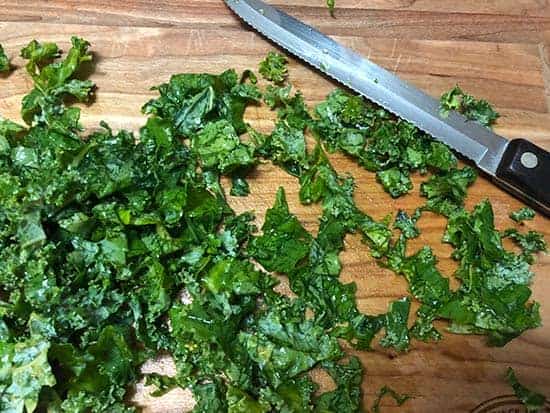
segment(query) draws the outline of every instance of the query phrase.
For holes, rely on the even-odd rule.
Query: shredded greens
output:
[[[544,407],[546,402],[546,398],[541,394],[531,390],[527,388],[519,382],[513,369],[509,367],[506,374],[506,378],[508,382],[513,389],[515,394],[518,398],[524,405],[528,413],[532,413],[540,411]]]
[[[510,218],[514,221],[518,223],[523,223],[524,221],[533,220],[535,217],[535,213],[531,208],[527,207],[524,207],[520,209],[511,213],[510,214]]]
[[[0,47],[0,72],[8,72],[10,69],[10,63],[8,58],[5,53],[3,48],[1,44]]]
[[[177,372],[173,378],[151,373],[147,378],[158,396],[178,386],[192,389],[196,401],[195,412],[361,412],[363,369],[358,358],[345,356],[342,340],[359,349],[370,349],[378,333],[383,331],[379,344],[396,352],[408,351],[412,339],[433,340],[441,337],[432,322],[446,319],[451,333],[486,335],[490,344],[502,346],[525,331],[540,325],[539,304],[530,302],[533,255],[547,246],[539,233],[495,230],[491,205],[485,200],[469,212],[463,208],[468,188],[477,178],[472,168],[458,168],[456,157],[446,146],[364,99],[336,90],[311,113],[301,93],[287,83],[286,57],[273,52],[260,64],[260,74],[273,83],[262,89],[253,73],[179,74],[155,88],[159,95],[142,106],[148,118],[137,136],[126,130],[115,132],[105,122],[97,132],[85,135],[80,124],[80,110],[68,102],[90,100],[96,85],[78,76],[92,59],[87,41],[74,37],[64,59],[57,44],[32,41],[21,53],[34,86],[21,102],[25,127],[0,117],[0,410],[14,412],[50,411],[61,412],[130,412],[138,410],[126,402],[133,385],[141,378],[140,365],[162,352],[174,358]],[[365,314],[356,306],[356,284],[340,282],[345,235],[359,233],[374,259],[407,279],[411,296],[421,303],[414,320],[410,317],[411,297],[396,300],[384,314]],[[303,204],[320,203],[322,211],[316,236],[308,232],[290,209],[281,187],[259,233],[251,213],[237,214],[230,208],[220,177],[231,177],[231,196],[246,196],[250,191],[246,178],[259,162],[269,160],[296,178],[300,186],[299,197]],[[379,221],[362,211],[354,201],[354,177],[337,173],[325,152],[342,151],[376,175],[392,197],[412,191],[411,173],[433,174],[420,187],[427,203],[410,215],[405,210]],[[444,240],[453,247],[461,286],[455,292],[436,267],[436,258],[429,247],[407,256],[407,241],[420,235],[416,223],[427,210],[449,217]],[[263,102],[278,113],[275,127],[269,135],[256,131],[243,120],[246,107]],[[314,368],[324,369],[332,378],[336,388],[322,394],[308,373]],[[400,406],[407,398],[384,386],[372,409],[378,411],[381,398],[388,393]],[[523,249],[519,255],[504,250],[502,237],[510,237]],[[287,278],[293,297],[281,294],[275,289],[281,277]],[[312,149],[306,144],[310,131],[317,137]],[[522,211],[516,218],[527,219],[530,215]]]
[[[453,110],[462,114],[467,118],[478,122],[485,126],[490,127],[493,125],[500,116],[498,112],[496,112],[486,100],[480,99],[476,99],[472,96],[466,93],[457,85],[448,92],[442,95],[440,102],[441,107],[440,108],[441,115],[445,117]]]

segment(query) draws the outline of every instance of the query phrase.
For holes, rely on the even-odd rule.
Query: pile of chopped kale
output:
[[[432,322],[446,319],[451,333],[486,335],[490,345],[503,345],[526,330],[540,325],[539,305],[529,301],[533,254],[547,247],[540,234],[513,229],[500,233],[494,227],[491,205],[485,200],[471,212],[462,208],[467,189],[477,177],[470,167],[459,168],[454,153],[411,125],[359,97],[337,90],[311,112],[287,81],[286,58],[272,52],[260,66],[260,74],[275,83],[261,89],[253,73],[179,74],[155,88],[160,95],[142,107],[148,118],[137,136],[127,131],[113,131],[103,122],[99,131],[85,136],[79,122],[80,110],[67,102],[90,100],[96,86],[77,77],[92,58],[86,41],[75,37],[64,59],[56,44],[33,41],[20,52],[35,86],[23,99],[21,115],[27,126],[0,119],[0,411],[128,412],[137,410],[126,402],[144,362],[162,352],[172,355],[178,371],[175,377],[148,375],[160,394],[176,386],[191,388],[197,401],[195,412],[361,412],[363,370],[358,358],[344,356],[341,339],[358,349],[370,349],[376,335],[381,332],[380,346],[407,352],[412,338],[435,341],[442,336]],[[245,177],[263,160],[270,160],[298,179],[302,204],[321,203],[318,235],[309,234],[290,210],[281,187],[260,231],[256,230],[252,213],[236,215],[228,204],[220,176],[232,178],[231,195],[245,196],[250,192]],[[391,303],[386,314],[364,314],[357,308],[355,283],[343,284],[339,279],[345,235],[360,233],[374,258],[408,280],[411,295]],[[353,177],[338,175],[325,152],[341,151],[376,173],[382,185],[394,198],[412,190],[411,172],[432,173],[420,189],[427,203],[410,215],[401,210],[393,222],[375,220],[355,205]],[[449,216],[444,240],[453,246],[461,287],[455,291],[436,267],[436,258],[428,246],[413,255],[406,255],[406,241],[419,235],[416,223],[425,210]],[[271,134],[256,132],[242,119],[246,108],[263,102],[277,112],[278,120]],[[307,372],[314,368],[324,369],[334,380],[335,388],[322,394]],[[276,291],[277,275],[286,276],[295,297],[284,296]],[[372,408],[378,412],[380,399],[389,394],[400,404],[407,399],[385,386]],[[520,255],[505,250],[501,242],[508,236],[522,248]],[[412,328],[408,327],[412,299],[421,303]],[[315,134],[316,148],[307,151],[307,132]],[[522,211],[514,215],[515,220],[530,219],[532,212]]]

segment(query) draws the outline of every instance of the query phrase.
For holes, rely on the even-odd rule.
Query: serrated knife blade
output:
[[[483,171],[495,178],[496,182],[523,199],[546,214],[550,215],[550,192],[545,178],[541,193],[539,184],[527,183],[536,188],[526,188],[524,182],[516,182],[518,177],[503,177],[501,173],[516,174],[518,169],[523,167],[526,150],[537,158],[537,165],[520,172],[536,172],[542,179],[541,173],[550,179],[550,157],[547,152],[526,141],[520,140],[510,141],[476,122],[470,121],[456,112],[450,112],[447,117],[441,117],[439,101],[433,98],[412,85],[313,28],[261,0],[225,0],[226,4],[249,25],[280,46],[336,80],[402,118],[410,122],[471,160]]]

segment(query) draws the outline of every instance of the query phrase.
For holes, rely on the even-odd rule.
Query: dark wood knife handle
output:
[[[510,140],[496,173],[497,182],[509,190],[513,192],[531,206],[550,217],[550,153],[528,141],[523,139]]]

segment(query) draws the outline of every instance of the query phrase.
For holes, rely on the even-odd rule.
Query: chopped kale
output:
[[[316,413],[326,413],[338,411],[343,411],[353,413],[361,411],[361,385],[363,373],[363,369],[358,358],[352,356],[347,364],[339,364],[332,362],[323,363],[323,368],[330,374],[336,385],[336,389],[332,391],[322,394],[316,401],[314,411]]]
[[[380,413],[380,405],[381,401],[384,397],[389,396],[394,399],[398,406],[402,406],[405,402],[411,398],[410,396],[406,395],[402,395],[387,386],[383,386],[380,390],[374,403],[373,402],[372,411],[374,413]]]
[[[386,325],[385,330],[386,334],[380,342],[383,347],[390,347],[394,348],[398,351],[403,351],[408,349],[410,341],[408,326],[407,326],[410,308],[410,298],[403,298],[403,299],[392,302],[386,315]]]
[[[416,225],[417,221],[420,217],[421,212],[418,208],[413,215],[414,216],[409,216],[405,211],[401,210],[398,212],[395,220],[394,227],[395,228],[399,229],[405,238],[409,239],[418,237],[420,235],[420,231]]]
[[[524,207],[520,209],[511,213],[510,214],[510,218],[516,222],[519,223],[523,223],[523,221],[532,220],[535,218],[535,211],[528,207]]]
[[[437,171],[448,171],[456,167],[457,159],[447,146],[435,141],[410,123],[397,119],[383,109],[356,96],[349,95],[341,90],[336,90],[314,109],[317,116],[312,125],[313,130],[330,152],[340,151],[350,156],[368,170],[377,172],[377,177],[387,192],[395,198],[410,192],[412,185],[410,174],[416,171],[424,173],[429,169]]]
[[[470,213],[463,209],[467,188],[476,178],[471,168],[457,169],[453,152],[412,126],[359,97],[336,91],[316,108],[316,118],[311,118],[301,92],[291,93],[291,87],[268,86],[264,99],[279,117],[272,133],[263,135],[251,129],[242,118],[248,105],[259,104],[262,96],[253,73],[179,74],[154,89],[160,93],[142,108],[149,117],[137,136],[127,131],[114,132],[108,125],[86,136],[79,125],[80,111],[68,103],[89,100],[94,84],[81,78],[82,68],[92,58],[87,41],[75,37],[64,60],[56,44],[32,41],[21,53],[35,86],[23,99],[22,112],[27,128],[0,117],[0,410],[20,411],[132,412],[138,409],[127,405],[128,391],[141,377],[140,365],[160,352],[171,354],[176,364],[176,376],[148,375],[157,396],[177,386],[191,388],[196,400],[195,412],[303,412],[361,411],[362,366],[356,357],[346,358],[339,340],[345,340],[356,349],[370,349],[374,337],[384,329],[381,345],[406,352],[412,337],[427,340],[441,337],[432,322],[447,319],[451,333],[487,335],[492,345],[502,345],[540,322],[538,303],[529,302],[532,254],[547,248],[543,238],[537,232],[495,231],[491,205],[484,201]],[[421,302],[412,329],[408,328],[411,298],[391,302],[387,314],[362,314],[356,304],[356,284],[340,282],[345,236],[359,232],[374,258],[407,279],[411,295]],[[277,193],[275,203],[267,212],[261,234],[256,233],[252,213],[236,215],[225,200],[220,175],[231,177],[231,195],[245,196],[250,191],[245,178],[261,158],[273,161],[298,179],[302,204],[320,203],[322,211],[316,236],[311,235],[290,211],[282,187]],[[376,174],[390,194],[397,197],[411,190],[410,174],[429,170],[436,174],[421,186],[428,203],[410,216],[400,210],[393,226],[401,232],[395,240],[388,220],[377,221],[359,209],[354,200],[354,177],[338,175],[321,146],[346,153]],[[453,246],[461,287],[455,292],[436,267],[436,258],[428,246],[407,257],[407,241],[420,235],[416,223],[425,209],[445,214],[449,219],[444,240]],[[263,62],[261,73],[278,84],[286,82],[286,59],[273,53]],[[314,368],[325,369],[337,387],[321,395],[308,373]],[[524,251],[517,255],[504,249],[501,238],[510,236]],[[288,297],[274,289],[281,276],[286,276],[294,296]],[[385,386],[374,405],[387,393],[400,404],[406,399]],[[311,152],[306,144],[307,131],[313,131],[320,141]],[[240,136],[248,131],[250,140]]]
[[[286,79],[288,75],[288,71],[287,66],[288,61],[286,57],[277,52],[270,51],[264,61],[260,62],[259,72],[264,78],[277,84],[283,83]]]
[[[9,60],[4,51],[3,47],[0,44],[0,72],[8,72],[10,69],[10,64]]]
[[[522,250],[522,254],[525,259],[528,263],[532,264],[534,261],[533,255],[539,252],[547,252],[547,245],[544,239],[542,234],[535,231],[530,231],[527,233],[521,233],[515,229],[508,229],[504,231],[503,236],[512,239]]]
[[[467,166],[462,169],[452,169],[448,172],[437,175],[433,175],[429,180],[421,185],[421,194],[427,198],[426,209],[447,216],[451,215],[462,208],[467,194],[467,188],[475,182],[477,175],[474,169]]]
[[[64,97],[69,95],[81,102],[88,101],[95,86],[93,82],[86,80],[79,80],[75,76],[83,65],[92,60],[92,56],[88,50],[90,44],[86,41],[77,37],[71,37],[72,46],[64,60],[50,64],[51,60],[59,56],[60,52],[56,45],[51,43],[41,44],[35,41],[30,42],[21,52],[21,56],[28,60],[26,68],[34,83],[34,89],[23,98],[21,115],[27,124],[47,124],[53,129],[68,130],[73,131],[78,129],[79,110],[75,108],[65,110],[63,103]]]
[[[331,15],[334,16],[335,6],[335,0],[327,0],[327,6]]]
[[[496,121],[500,117],[499,113],[495,111],[487,101],[482,99],[476,99],[472,96],[466,93],[457,85],[452,89],[441,96],[440,103],[440,111],[442,116],[447,117],[450,111],[453,110],[462,114],[467,118],[478,122],[487,127],[491,127]]]
[[[524,386],[519,382],[513,369],[509,367],[506,374],[506,378],[508,382],[513,389],[515,394],[518,398],[523,404],[528,412],[537,412],[545,406],[546,400],[545,396],[529,389]]]

